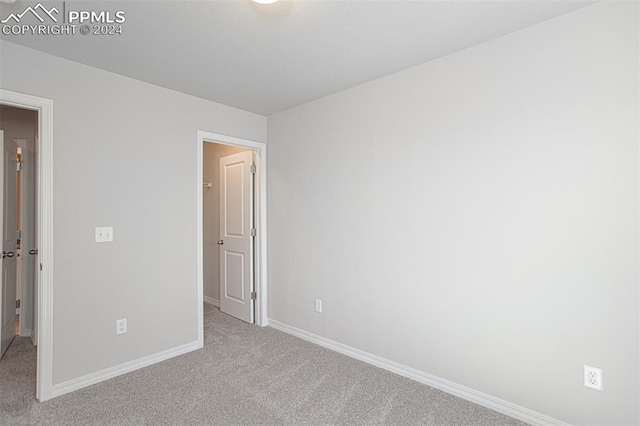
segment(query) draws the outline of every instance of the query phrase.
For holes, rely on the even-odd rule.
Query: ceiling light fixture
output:
[[[253,2],[261,4],[272,4],[278,1],[279,0],[252,0]]]

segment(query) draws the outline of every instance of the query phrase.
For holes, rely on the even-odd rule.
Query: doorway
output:
[[[197,190],[198,210],[197,225],[198,247],[197,253],[199,308],[199,345],[203,346],[203,302],[205,301],[224,308],[225,300],[233,306],[235,300],[252,300],[252,316],[241,318],[262,326],[267,326],[267,276],[266,253],[267,242],[266,215],[266,144],[203,131],[199,131],[197,139]],[[236,198],[234,204],[226,207],[229,214],[235,207],[240,206],[253,217],[252,221],[245,215],[245,223],[235,223],[242,228],[244,232],[237,232],[233,229],[220,229],[225,227],[225,206],[220,201],[220,190],[225,191],[225,178],[227,189],[243,183],[249,185],[249,178],[255,189],[244,188],[255,196],[249,204]],[[233,278],[234,270],[238,274],[252,274],[253,282],[252,292],[239,287],[231,288],[229,283],[225,283],[225,276]],[[243,262],[239,262],[241,249],[225,250],[238,242],[232,240],[240,234],[252,239],[253,245]],[[230,268],[225,275],[219,276],[225,265]],[[204,161],[208,164],[205,172]],[[227,226],[235,226],[227,221]],[[205,208],[208,214],[204,216]],[[205,289],[205,275],[207,280]]]
[[[31,168],[28,173],[21,169],[23,183],[26,174],[32,181],[25,183],[31,190],[28,196],[22,197],[20,220],[31,227],[31,235],[17,235],[20,240],[20,250],[26,253],[20,256],[22,265],[20,270],[24,280],[32,279],[23,271],[28,267],[33,276],[32,294],[29,306],[33,306],[32,314],[26,315],[32,318],[32,328],[29,333],[28,327],[20,320],[20,334],[30,334],[37,349],[36,362],[36,384],[35,395],[38,400],[43,401],[52,398],[53,382],[53,219],[53,104],[51,100],[6,90],[0,88],[0,108],[9,107],[29,111],[35,114],[36,119],[34,140],[31,152],[25,141],[19,142],[26,144],[21,146],[21,161],[28,161]],[[31,218],[23,216],[28,212],[32,213]],[[24,203],[32,203],[30,207]],[[21,315],[25,313],[21,307]],[[3,166],[3,171],[9,169]]]
[[[253,289],[253,241],[250,230],[254,228],[254,198],[253,181],[250,169],[254,162],[253,151],[243,147],[204,142],[203,150],[203,283],[204,301],[218,307],[223,312],[250,323],[254,322],[253,304],[249,294]],[[232,251],[230,246],[236,246]]]
[[[2,290],[0,294],[0,342],[0,362],[15,336],[22,337],[33,345],[37,343],[37,326],[35,322],[36,260],[37,252],[35,206],[36,181],[35,168],[38,115],[36,111],[4,105],[0,105],[0,133],[3,145],[1,166],[2,170],[2,209],[0,213],[2,217],[2,226],[1,231],[3,244],[2,267]],[[25,342],[20,343],[25,346]]]

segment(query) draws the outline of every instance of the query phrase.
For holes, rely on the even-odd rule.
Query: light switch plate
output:
[[[95,230],[95,242],[99,243],[102,242],[112,242],[113,240],[113,227],[96,227]]]

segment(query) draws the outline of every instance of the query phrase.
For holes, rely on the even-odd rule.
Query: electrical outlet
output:
[[[584,365],[584,386],[590,388],[595,389],[601,391],[603,390],[603,376],[602,369],[586,365]]]
[[[112,242],[113,240],[113,227],[96,227],[95,230],[95,242],[99,243],[102,242]]]
[[[318,299],[315,299],[315,311],[319,313],[323,312],[322,311],[322,301]]]
[[[116,321],[116,335],[127,333],[127,319],[125,318]]]

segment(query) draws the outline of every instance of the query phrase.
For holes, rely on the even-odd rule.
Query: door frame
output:
[[[0,89],[0,104],[25,109],[37,111],[38,115],[38,136],[36,142],[36,186],[36,218],[38,254],[38,263],[41,269],[36,271],[37,304],[35,330],[37,346],[37,365],[36,398],[41,401],[51,400],[53,387],[53,233],[53,104],[52,100]]]
[[[197,228],[197,263],[198,309],[198,347],[203,347],[204,337],[203,326],[203,305],[204,301],[203,286],[203,196],[202,188],[203,170],[203,143],[214,143],[252,149],[256,154],[256,197],[255,204],[257,229],[256,244],[255,290],[257,294],[255,305],[255,323],[263,327],[268,326],[267,301],[268,294],[267,253],[267,147],[266,143],[205,131],[197,131],[197,165],[196,176],[197,212],[196,224]]]

